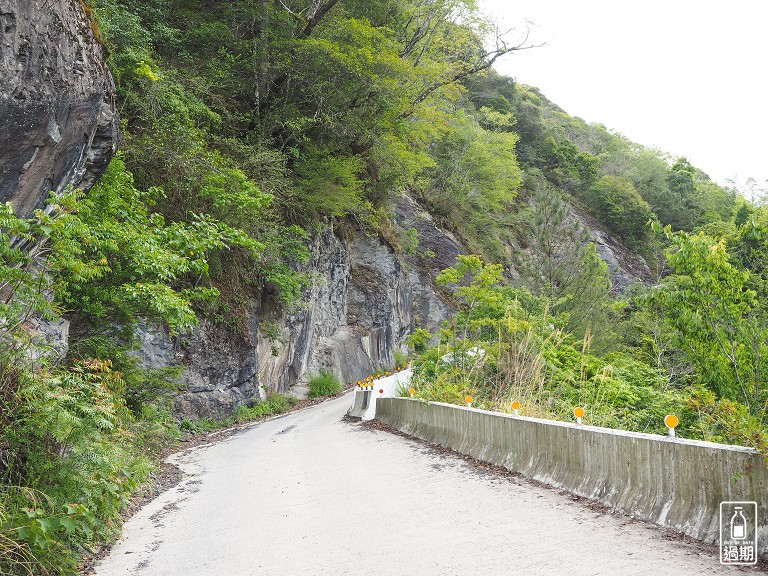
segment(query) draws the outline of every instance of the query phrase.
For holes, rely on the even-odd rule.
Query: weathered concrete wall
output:
[[[383,422],[411,435],[504,467],[537,480],[599,502],[612,508],[681,532],[706,542],[715,543],[719,537],[719,505],[722,500],[756,501],[758,505],[758,543],[762,557],[768,556],[768,472],[761,455],[748,448],[572,424],[503,414],[439,403],[428,403],[408,398],[377,398],[376,417]]]
[[[364,415],[370,404],[373,393],[373,390],[367,390],[355,389],[353,393],[353,401],[352,405],[348,411],[347,416],[355,418],[360,418]]]

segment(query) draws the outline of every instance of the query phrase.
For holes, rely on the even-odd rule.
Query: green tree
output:
[[[434,143],[430,154],[435,164],[424,172],[425,186],[418,195],[435,213],[448,217],[470,245],[494,261],[501,261],[504,257],[503,241],[510,209],[521,183],[521,172],[515,157],[516,135],[508,130],[513,120],[507,115],[497,114],[485,108],[476,117],[459,110],[452,117],[446,134]],[[486,123],[487,129],[480,122]]]
[[[520,271],[526,286],[535,294],[546,296],[551,303],[553,314],[564,314],[568,330],[583,336],[589,328],[607,336],[607,321],[610,317],[607,297],[610,289],[610,282],[607,276],[607,266],[597,253],[587,233],[573,215],[570,206],[544,181],[535,182],[533,174],[528,178],[536,183],[528,210],[522,213],[521,219],[525,222],[524,242],[527,249],[517,259],[516,265]]]
[[[553,136],[549,136],[545,141],[547,155],[545,165],[551,176],[558,184],[562,188],[570,193],[577,195],[582,191],[594,183],[598,176],[599,159],[589,153],[582,151],[567,138],[557,139]]]
[[[193,301],[205,301],[217,296],[217,290],[205,286],[209,269],[208,254],[236,247],[251,251],[257,256],[262,246],[238,229],[232,228],[207,216],[194,216],[189,223],[167,223],[160,214],[150,212],[146,206],[163,193],[155,188],[143,193],[134,186],[131,174],[127,172],[121,159],[115,157],[106,173],[88,196],[73,204],[57,218],[50,218],[50,252],[48,263],[55,271],[54,287],[58,303],[83,318],[103,323],[104,319],[126,323],[132,322],[138,317],[167,322],[172,331],[178,332],[189,328],[196,323],[196,316],[192,308]]]
[[[759,208],[757,211],[745,217],[745,221],[741,226],[736,236],[729,246],[729,253],[738,267],[749,272],[748,286],[757,294],[757,304],[764,313],[768,312],[766,308],[768,304],[768,213],[765,208]],[[768,314],[764,314],[767,318]]]
[[[766,376],[763,365],[768,349],[768,334],[763,323],[755,313],[757,305],[756,292],[749,287],[750,273],[733,265],[727,252],[725,240],[717,241],[703,234],[672,233],[668,227],[666,233],[672,244],[668,257],[674,273],[664,281],[663,285],[652,293],[651,301],[661,306],[665,313],[666,320],[675,332],[675,344],[685,352],[686,359],[697,368],[697,378],[720,396],[743,402],[754,415],[763,416],[766,399]]]
[[[609,227],[630,246],[637,246],[645,241],[650,230],[647,224],[655,217],[649,205],[645,202],[628,179],[611,176],[603,176],[589,191],[585,196],[590,212]]]

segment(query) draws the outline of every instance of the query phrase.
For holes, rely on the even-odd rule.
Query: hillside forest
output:
[[[750,446],[768,454],[768,207],[714,181],[688,161],[633,142],[604,126],[572,117],[536,89],[494,72],[493,62],[530,47],[524,29],[501,34],[471,0],[86,0],[84,5],[100,42],[107,48],[121,117],[122,147],[101,180],[87,195],[76,189],[49,198],[50,209],[22,219],[10,204],[0,206],[0,425],[0,574],[76,574],[82,556],[119,534],[121,515],[132,496],[150,481],[159,456],[200,423],[178,420],[170,410],[178,372],[141,367],[134,354],[133,325],[140,319],[183,336],[205,317],[235,332],[243,329],[246,299],[261,296],[288,310],[299,305],[312,277],[306,270],[311,238],[329,229],[341,235],[353,230],[381,238],[397,253],[433,258],[393,217],[393,200],[406,193],[460,240],[468,253],[435,278],[443,297],[457,312],[437,334],[417,324],[399,361],[414,360],[416,397],[462,404],[469,394],[477,407],[509,412],[518,400],[524,415],[571,420],[574,406],[584,406],[588,424],[663,434],[666,413],[679,416],[678,436]],[[631,285],[616,285],[590,234],[593,225],[609,231],[632,260],[646,263]],[[52,320],[63,315],[73,322],[65,358],[39,345],[30,327],[38,317]],[[291,400],[277,394],[218,425],[284,410]]]

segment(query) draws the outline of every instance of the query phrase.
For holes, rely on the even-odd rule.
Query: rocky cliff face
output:
[[[114,102],[114,84],[104,62],[104,51],[97,38],[89,18],[79,0],[0,0],[0,144],[0,201],[12,201],[18,213],[26,215],[43,204],[50,190],[62,191],[69,185],[89,189],[101,176],[118,145],[118,120]]]
[[[450,302],[433,281],[441,270],[454,264],[458,255],[464,253],[462,246],[452,235],[439,227],[428,213],[409,197],[403,196],[397,202],[394,212],[396,230],[402,235],[415,228],[418,246],[398,255],[382,238],[357,233],[350,238],[342,238],[329,230],[315,238],[306,268],[313,279],[302,301],[290,311],[281,310],[267,299],[252,302],[244,333],[233,333],[204,320],[192,334],[174,341],[156,328],[143,328],[138,332],[142,342],[140,354],[144,364],[156,368],[177,365],[182,367],[182,392],[176,400],[175,413],[185,417],[226,416],[240,405],[252,403],[275,391],[305,394],[308,377],[322,369],[331,370],[345,382],[355,382],[379,368],[394,365],[395,350],[405,349],[405,337],[417,326],[436,331],[453,311]],[[574,214],[587,228],[601,256],[607,261],[614,286],[623,290],[632,282],[651,276],[644,261],[627,250],[596,222],[584,214]]]
[[[400,230],[405,233],[415,228],[419,246],[410,254],[401,256],[406,265],[409,280],[413,294],[415,323],[419,327],[423,327],[435,332],[453,311],[449,302],[444,297],[441,291],[435,289],[434,277],[444,269],[454,265],[458,255],[466,253],[463,246],[453,235],[439,227],[430,214],[419,206],[409,196],[402,196],[395,206],[395,221]]]
[[[574,216],[586,229],[598,253],[608,266],[608,274],[611,280],[613,292],[625,293],[633,283],[649,284],[653,282],[653,276],[646,261],[637,253],[632,251],[620,241],[604,226],[595,219],[584,212],[572,209]]]
[[[396,210],[398,225],[405,229],[416,228],[420,246],[419,255],[400,256],[381,238],[357,233],[350,238],[342,238],[329,230],[315,238],[307,268],[313,278],[302,302],[289,311],[280,310],[268,301],[252,302],[245,334],[235,334],[204,320],[189,336],[174,341],[157,329],[144,327],[139,332],[142,344],[140,353],[144,364],[151,367],[183,366],[182,391],[176,402],[176,412],[186,417],[222,416],[231,413],[237,406],[259,400],[270,392],[291,390],[300,395],[305,393],[308,376],[322,369],[330,369],[345,382],[355,382],[381,367],[393,366],[395,350],[404,349],[405,337],[416,325],[436,329],[451,311],[432,281],[441,268],[452,265],[462,248],[450,235],[439,229],[424,211],[406,196],[399,203]]]
[[[399,199],[394,209],[395,232],[419,241],[399,255],[382,238],[357,234],[342,237],[329,230],[315,238],[308,268],[313,282],[301,303],[290,311],[279,310],[267,299],[251,302],[245,330],[234,334],[204,319],[192,334],[173,340],[159,329],[145,326],[137,331],[142,343],[140,354],[144,364],[151,367],[182,366],[182,392],[176,402],[177,413],[190,417],[222,416],[273,391],[304,392],[308,375],[327,368],[346,382],[356,381],[381,367],[393,366],[395,352],[404,347],[405,336],[419,325],[434,331],[452,313],[450,302],[433,283],[439,271],[454,264],[463,247],[408,196]],[[87,190],[99,179],[117,148],[119,137],[113,82],[104,63],[104,51],[97,38],[97,32],[80,0],[0,0],[0,201],[12,201],[17,211],[25,216],[44,203],[50,189],[60,192],[70,185]],[[577,215],[589,228],[618,288],[648,272],[643,262],[633,262],[631,253],[616,243],[597,223]],[[40,323],[39,337],[65,353],[68,322]]]

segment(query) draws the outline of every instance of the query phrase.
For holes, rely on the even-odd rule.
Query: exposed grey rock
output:
[[[434,279],[444,269],[455,265],[458,255],[467,253],[453,235],[439,227],[429,213],[421,208],[413,199],[403,194],[398,200],[395,209],[395,221],[404,232],[416,228],[418,241],[417,253],[402,257],[408,268],[408,276],[412,291],[414,306],[414,321],[416,326],[426,328],[434,332],[438,330],[442,322],[450,316],[452,310],[450,305],[445,301],[443,293],[435,286]]]
[[[245,334],[231,332],[204,319],[191,334],[173,338],[159,326],[140,324],[134,332],[139,342],[138,358],[144,367],[156,369],[172,366],[182,366],[182,373],[179,379],[180,391],[174,402],[175,413],[195,418],[224,416],[232,413],[238,406],[250,403],[258,397],[257,358],[252,331]]]
[[[437,297],[433,279],[439,270],[454,263],[457,254],[463,252],[459,243],[443,231],[407,196],[398,207],[398,219],[413,223],[419,232],[420,246],[435,253],[429,267],[415,257],[402,257],[380,238],[359,233],[345,242],[328,231],[315,240],[308,269],[312,271],[313,282],[301,307],[290,314],[281,314],[268,308],[261,308],[258,346],[259,378],[265,390],[276,391],[300,388],[310,375],[322,369],[330,369],[345,382],[353,382],[382,367],[393,366],[395,350],[405,350],[405,337],[413,330],[418,315],[422,315],[422,325],[435,330],[449,315],[451,308]],[[269,338],[266,333],[276,330],[279,340]]]
[[[237,334],[204,321],[188,336],[173,340],[157,328],[142,326],[137,333],[141,344],[140,356],[145,366],[156,368],[174,365],[183,366],[182,390],[176,401],[176,412],[183,417],[226,416],[239,406],[263,399],[270,392],[290,392],[300,396],[306,395],[308,378],[323,369],[331,370],[345,383],[353,382],[380,368],[394,366],[394,351],[405,348],[405,337],[413,330],[416,314],[423,314],[428,327],[435,328],[448,316],[449,308],[436,294],[432,282],[438,266],[453,264],[461,246],[449,236],[443,237],[432,221],[425,218],[417,227],[425,230],[424,246],[435,252],[433,269],[415,260],[406,267],[388,244],[378,237],[358,233],[344,240],[329,230],[317,235],[310,248],[311,258],[305,267],[311,277],[311,284],[300,303],[284,311],[266,298],[252,302],[245,334]],[[415,221],[420,209],[408,199],[401,212]]]
[[[181,358],[177,345],[167,332],[154,326],[146,324],[142,322],[136,326],[134,334],[139,343],[139,357],[143,366],[147,368],[158,369],[170,366],[176,364]]]
[[[61,317],[50,320],[46,320],[40,317],[35,317],[28,322],[32,340],[29,350],[32,360],[36,362],[46,357],[49,361],[56,362],[61,360],[67,355],[70,323],[69,321]]]
[[[359,233],[346,243],[327,231],[316,240],[309,268],[314,277],[302,306],[292,314],[277,317],[274,311],[262,310],[262,326],[278,327],[282,344],[270,339],[263,329],[259,334],[260,381],[268,391],[283,391],[294,386],[305,384],[309,376],[325,369],[332,371],[344,382],[353,382],[366,376],[379,367],[394,366],[394,350],[403,347],[403,339],[412,329],[413,310],[411,288],[404,270],[392,249],[377,237],[367,237]]]
[[[639,282],[649,284],[653,282],[653,277],[646,261],[638,254],[622,244],[614,235],[592,217],[573,208],[573,213],[576,218],[585,228],[588,232],[597,252],[606,263],[608,267],[608,274],[612,283],[613,291],[623,293],[633,284]]]
[[[79,2],[70,0],[0,0],[0,201],[12,201],[18,213],[28,215],[34,208],[43,206],[50,190],[61,192],[69,185],[88,190],[104,172],[117,147],[119,138],[117,113],[114,102],[114,84],[104,62],[104,50],[95,37],[90,21]]]
[[[18,214],[28,216],[35,207],[42,207],[51,189],[61,193],[68,185],[89,189],[104,171],[116,149],[119,137],[117,112],[114,103],[114,84],[104,62],[105,52],[98,42],[82,5],[77,0],[0,0],[0,202],[12,201]],[[33,341],[29,351],[34,362],[44,357],[61,360],[66,354],[68,347],[69,322],[62,318],[48,321],[38,317],[28,322]]]
[[[327,344],[346,323],[347,313],[347,296],[350,279],[349,252],[348,246],[331,232],[327,231],[318,236],[311,247],[311,257],[306,266],[311,275],[311,285],[305,294],[303,301],[288,311],[281,311],[269,302],[263,302],[259,310],[259,333],[257,349],[260,382],[268,391],[284,391],[296,385],[305,383],[310,372],[316,372],[323,368],[338,371],[341,360],[334,357],[334,352]],[[349,347],[349,341],[339,336],[337,346]],[[363,360],[357,356],[354,361],[359,363]],[[341,354],[341,348],[336,354]]]

